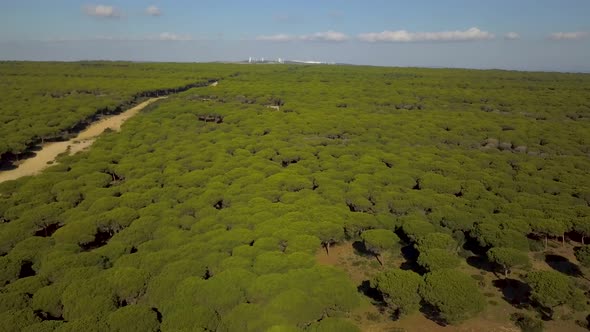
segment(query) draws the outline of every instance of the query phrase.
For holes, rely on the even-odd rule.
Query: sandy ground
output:
[[[0,171],[0,182],[14,180],[24,176],[36,175],[48,167],[55,163],[57,156],[65,152],[72,154],[85,150],[93,144],[97,137],[109,128],[118,132],[124,122],[138,113],[144,108],[152,103],[165,97],[152,98],[139,104],[136,106],[117,115],[105,118],[93,123],[87,128],[75,137],[67,141],[61,142],[53,142],[44,144],[40,150],[35,152],[35,156],[25,160],[14,169],[6,171]]]
[[[485,277],[487,286],[481,289],[481,293],[491,293],[495,296],[486,299],[495,301],[496,305],[488,304],[486,310],[477,316],[458,325],[442,326],[428,319],[422,313],[415,313],[394,321],[389,317],[387,312],[380,311],[378,307],[370,303],[368,298],[364,298],[365,302],[348,317],[352,321],[359,326],[363,332],[477,332],[481,331],[490,332],[517,332],[521,331],[509,319],[510,314],[519,311],[502,299],[502,293],[490,284],[496,278],[489,272]],[[338,267],[347,273],[353,283],[359,286],[364,280],[369,280],[377,273],[393,266],[398,266],[404,260],[399,257],[392,257],[386,254],[382,257],[385,267],[381,267],[374,263],[375,257],[359,255],[350,243],[344,243],[330,248],[329,256],[323,249],[318,250],[316,257],[318,264]],[[552,332],[582,332],[587,330],[578,326],[572,320],[566,321],[556,320],[545,323],[545,331]],[[564,256],[575,262],[571,253],[573,249],[567,247],[563,248],[556,243],[553,252]],[[480,274],[479,270],[464,263],[459,269],[469,275]],[[543,261],[538,261],[535,269],[542,270],[552,269]]]

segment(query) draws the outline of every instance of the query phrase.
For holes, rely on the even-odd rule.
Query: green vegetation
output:
[[[581,290],[577,288],[573,281],[567,277],[556,271],[537,271],[529,273],[526,277],[526,281],[532,287],[531,299],[539,304],[542,312],[550,317],[552,316],[556,307],[563,305],[567,305],[571,307],[575,310],[582,310],[586,309],[586,305],[587,299]]]
[[[487,252],[487,256],[489,261],[495,263],[502,268],[503,273],[506,279],[511,269],[515,267],[525,267],[531,264],[528,256],[524,253],[518,250],[512,248],[508,248],[496,247],[497,248],[492,248]]]
[[[511,320],[513,320],[515,324],[520,328],[522,332],[543,332],[543,321],[537,318],[527,314],[517,313],[511,315]]]
[[[96,118],[97,113],[114,113],[148,95],[175,92],[167,99],[151,105],[126,122],[121,132],[104,132],[89,151],[61,157],[42,174],[0,184],[0,330],[47,331],[358,331],[354,313],[365,302],[359,289],[377,293],[394,316],[421,315],[445,324],[459,324],[501,304],[506,323],[513,312],[523,314],[512,319],[520,326],[541,327],[532,314],[536,310],[556,324],[569,324],[588,315],[588,221],[590,217],[590,94],[590,75],[574,74],[340,66],[196,64],[143,64],[94,62],[69,64],[0,62],[0,89],[0,151],[10,162],[28,147],[47,140],[62,139],[69,131]],[[352,276],[342,269],[317,263],[322,259],[332,259],[340,246],[354,246],[363,274]],[[203,83],[219,78],[219,86],[201,86],[178,92],[186,84]],[[484,279],[484,269],[505,274],[502,280]]]
[[[586,267],[590,267],[590,245],[586,245],[582,247],[575,251],[575,255],[577,259],[582,265]]]
[[[451,324],[460,322],[474,316],[485,308],[485,301],[483,296],[479,291],[476,282],[471,278],[463,273],[448,269],[442,269],[426,274],[424,283],[419,290],[421,295],[426,302],[436,308],[440,317],[443,321]]]
[[[391,269],[377,275],[371,282],[371,286],[379,290],[382,294],[386,303],[395,310],[397,315],[403,315],[417,311],[420,307],[420,303],[421,299],[418,290],[423,282],[422,277],[414,272],[397,269]]]
[[[103,115],[117,113],[144,98],[160,96],[185,90],[190,87],[205,85],[224,71],[218,67],[215,72],[199,70],[195,71],[188,68],[178,72],[178,66],[171,64],[149,64],[88,62],[74,63],[36,63],[0,62],[0,76],[5,77],[0,84],[0,91],[3,97],[0,101],[0,130],[2,137],[0,144],[0,163],[16,160],[31,147],[49,141],[64,139]]]
[[[373,253],[381,265],[383,265],[383,261],[378,258],[384,251],[393,250],[399,242],[399,238],[392,231],[381,229],[372,229],[363,232],[361,236],[364,242],[366,249]]]

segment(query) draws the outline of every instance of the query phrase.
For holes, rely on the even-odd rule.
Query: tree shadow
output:
[[[91,242],[80,245],[83,251],[89,251],[94,249],[99,248],[107,244],[109,240],[113,237],[115,233],[110,231],[105,231],[99,230],[95,235],[95,239]]]
[[[475,255],[477,256],[471,256],[466,259],[467,263],[471,266],[478,269],[493,273],[495,274],[497,272],[495,264],[492,263],[488,261],[487,257],[485,256]]]
[[[492,284],[502,292],[502,298],[507,302],[519,309],[526,308],[531,305],[529,298],[531,291],[531,289],[529,285],[521,281],[516,279],[509,279],[498,279],[493,281]]]
[[[64,321],[64,318],[61,316],[57,317],[53,316],[50,314],[41,310],[35,310],[34,312],[36,316],[42,320],[43,321]]]
[[[364,280],[357,288],[358,291],[369,298],[373,301],[382,305],[384,305],[384,299],[380,291],[375,288],[371,287],[370,282],[369,280]]]
[[[157,320],[161,323],[163,319],[163,315],[162,314],[159,310],[158,308],[154,307],[152,307],[151,310],[156,313]]]
[[[18,166],[14,164],[27,159],[33,158],[38,154],[35,154],[43,148],[39,145],[34,145],[36,146],[29,147],[23,152],[17,155],[7,153],[0,161],[0,171],[7,171],[16,169]]]
[[[428,319],[432,321],[438,325],[444,327],[448,325],[446,321],[440,316],[440,311],[435,307],[427,303],[423,302],[422,301],[421,306],[419,311]]]
[[[0,171],[8,171],[13,170],[17,168],[18,167],[11,162],[6,160],[7,161],[4,161],[0,162]]]
[[[415,247],[414,245],[410,244],[401,248],[401,251],[402,255],[406,260],[411,261],[416,261],[420,253]]]
[[[392,321],[395,321],[399,319],[401,315],[399,309],[393,310],[388,306],[382,294],[378,289],[371,287],[369,280],[364,280],[357,288],[358,291],[370,299],[372,304],[374,305],[381,314],[387,314]]]
[[[569,276],[577,277],[581,277],[583,275],[581,270],[579,266],[569,261],[569,259],[560,255],[552,254],[545,254],[545,262],[553,269]]]
[[[406,261],[400,265],[400,269],[405,270],[409,270],[419,274],[423,275],[428,271],[417,263],[417,259],[420,253],[411,243],[401,248],[401,252],[403,257]]]
[[[371,257],[371,258],[375,257],[375,254],[367,249],[363,241],[357,241],[353,242],[352,246],[355,251],[356,254],[363,257]]]
[[[567,240],[572,241],[580,243],[582,242],[582,236],[580,233],[573,231],[572,231],[565,233],[565,235]]]
[[[36,275],[36,271],[33,268],[33,262],[27,261],[23,261],[21,265],[21,268],[18,276],[19,280],[20,278],[24,278],[34,276]]]
[[[59,223],[54,223],[46,226],[42,228],[35,232],[35,236],[44,237],[49,237],[53,235],[57,230],[63,226]]]
[[[483,256],[485,256],[486,253],[489,248],[490,247],[482,247],[476,239],[466,234],[465,239],[465,243],[464,243],[462,248],[467,251],[469,251],[476,255]]]

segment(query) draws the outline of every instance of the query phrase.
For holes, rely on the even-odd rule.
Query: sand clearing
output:
[[[55,160],[59,154],[66,152],[73,154],[86,149],[91,146],[99,135],[109,128],[116,131],[120,130],[122,124],[128,119],[135,115],[148,105],[156,101],[168,97],[161,97],[157,98],[152,98],[137,105],[119,114],[105,118],[93,123],[75,137],[67,141],[61,142],[53,142],[44,144],[40,150],[35,152],[35,156],[24,160],[16,169],[4,171],[0,171],[0,182],[14,180],[24,176],[36,175],[46,168],[55,163]]]

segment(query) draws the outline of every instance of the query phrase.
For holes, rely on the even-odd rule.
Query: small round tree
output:
[[[329,247],[336,243],[343,241],[345,237],[344,228],[340,225],[330,222],[319,222],[315,227],[315,233],[321,241],[322,246],[325,248],[327,256],[329,254]]]
[[[528,256],[523,252],[519,250],[511,248],[499,247],[495,247],[497,248],[492,248],[487,252],[487,256],[489,261],[494,263],[501,267],[505,278],[508,278],[508,273],[509,275],[511,269],[515,267],[525,267],[530,264],[530,260]]]
[[[458,248],[457,242],[451,235],[443,233],[437,232],[433,232],[421,237],[416,240],[416,247],[419,251],[423,249],[444,249],[450,252],[456,252]]]
[[[365,245],[366,249],[373,253],[380,265],[384,265],[379,256],[385,251],[394,249],[398,245],[400,240],[398,236],[390,230],[378,229],[364,231],[361,235],[361,239],[362,238]]]
[[[442,269],[449,269],[457,267],[460,263],[460,259],[455,253],[451,253],[446,250],[442,249],[434,248],[429,249],[424,249],[420,251],[420,255],[418,256],[417,263],[422,267],[428,271],[434,271]]]

